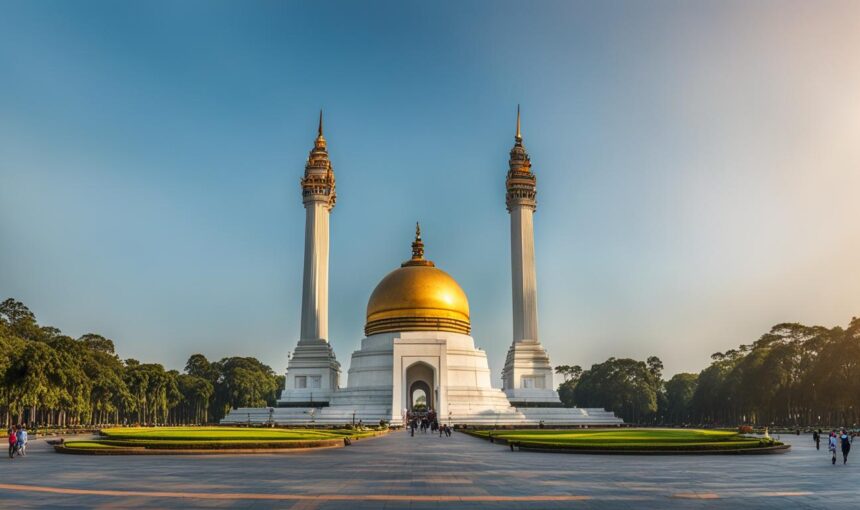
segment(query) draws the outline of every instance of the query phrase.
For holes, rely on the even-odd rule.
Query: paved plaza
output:
[[[399,431],[380,438],[357,441],[351,447],[276,455],[208,456],[84,456],[55,454],[42,440],[33,441],[29,456],[7,462],[0,488],[0,508],[239,508],[348,509],[526,508],[530,509],[581,508],[663,509],[668,508],[857,508],[860,500],[860,450],[847,466],[831,466],[826,450],[816,451],[809,435],[782,437],[795,445],[789,453],[778,455],[744,456],[606,456],[518,452],[455,432],[452,438]]]

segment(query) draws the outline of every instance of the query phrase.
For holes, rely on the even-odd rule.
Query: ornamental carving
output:
[[[513,206],[522,206],[536,209],[536,177],[531,170],[531,164],[530,159],[526,150],[522,143],[522,138],[518,132],[515,144],[510,153],[509,168],[506,181],[506,204],[509,212]]]
[[[315,202],[325,202],[329,209],[333,208],[336,202],[335,179],[332,165],[329,159],[326,146],[326,141],[322,134],[321,126],[313,148],[310,152],[305,168],[305,174],[301,181],[303,201],[306,205]]]

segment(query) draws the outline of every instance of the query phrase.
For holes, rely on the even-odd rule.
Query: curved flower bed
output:
[[[639,454],[691,453],[768,453],[785,451],[790,447],[774,440],[742,435],[735,431],[691,429],[585,429],[563,430],[539,429],[541,430],[480,430],[466,431],[471,435],[518,448],[522,450],[547,451],[555,451],[569,453],[616,453]]]
[[[122,454],[219,453],[269,453],[293,449],[345,446],[352,441],[381,434],[386,431],[323,430],[309,429],[261,429],[230,427],[149,427],[102,429],[98,438],[87,440],[71,440],[55,446],[55,450],[62,453],[99,454],[117,455]]]

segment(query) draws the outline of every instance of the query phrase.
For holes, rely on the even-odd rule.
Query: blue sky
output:
[[[414,221],[421,220],[429,257],[458,280],[470,298],[474,337],[487,352],[496,384],[511,337],[509,219],[504,204],[504,179],[518,102],[523,106],[523,135],[539,180],[536,228],[541,338],[555,363],[590,365],[611,356],[661,356],[669,373],[701,370],[712,353],[753,341],[776,322],[843,325],[860,311],[860,199],[860,5],[856,2],[361,2],[1,2],[0,26],[0,297],[17,297],[33,309],[41,321],[75,336],[94,330],[115,340],[120,355],[181,368],[190,354],[256,356],[281,372],[298,336],[304,217],[298,182],[314,136],[317,111],[325,108],[327,139],[338,182],[338,203],[331,220],[331,342],[344,366],[361,339],[366,301],[380,278],[407,258]]]

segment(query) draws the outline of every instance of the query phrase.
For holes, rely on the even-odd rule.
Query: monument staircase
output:
[[[611,412],[596,408],[532,407],[514,407],[510,405],[504,392],[496,388],[484,389],[448,387],[447,415],[439,415],[440,422],[456,425],[538,427],[542,422],[544,426],[621,426],[624,422]],[[392,412],[390,388],[387,397],[377,388],[349,389],[339,389],[328,407],[298,407],[242,408],[234,409],[222,420],[221,424],[266,424],[304,426],[336,426],[361,422],[366,425],[376,425],[381,420],[387,420],[392,426],[402,425],[402,416]]]

